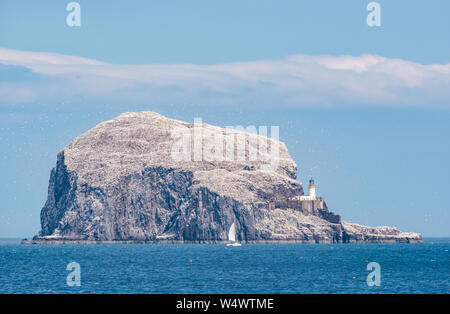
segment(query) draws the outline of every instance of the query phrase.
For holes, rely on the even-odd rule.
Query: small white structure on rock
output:
[[[303,195],[299,197],[299,200],[315,200],[316,198],[316,193],[314,180],[312,177],[309,182],[309,194],[307,195]]]

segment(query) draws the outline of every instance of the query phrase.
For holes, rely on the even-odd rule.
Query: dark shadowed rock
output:
[[[170,119],[152,112],[126,113],[114,119],[100,124],[78,138],[58,154],[56,167],[51,171],[47,201],[41,213],[42,230],[32,243],[52,243],[73,242],[82,243],[118,241],[131,242],[222,242],[227,240],[228,231],[232,223],[236,222],[237,240],[247,242],[323,242],[334,243],[351,242],[422,242],[421,235],[414,233],[401,233],[398,229],[385,227],[371,228],[341,221],[339,216],[329,212],[324,201],[298,206],[288,200],[303,194],[302,185],[296,180],[297,166],[290,156],[285,145],[269,138],[237,131],[231,131],[204,124],[197,126],[184,122]],[[245,158],[219,161],[204,156],[201,161],[179,160],[180,134],[191,134],[199,130],[203,131],[202,147],[215,150],[214,139],[222,139],[224,143],[222,156],[237,152],[237,147],[227,143],[238,143],[241,139],[246,145]],[[256,160],[251,161],[251,147],[264,142],[270,148],[279,147],[278,154],[271,154],[270,149],[262,152]],[[190,144],[191,158],[195,153],[194,144]],[[274,206],[280,202],[288,205]]]

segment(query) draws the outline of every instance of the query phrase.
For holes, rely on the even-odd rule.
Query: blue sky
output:
[[[100,122],[126,111],[152,110],[174,118],[190,121],[201,116],[206,123],[221,125],[279,125],[281,137],[299,166],[299,177],[304,183],[311,174],[316,178],[319,194],[324,195],[330,208],[348,220],[362,224],[396,226],[403,230],[420,232],[427,236],[449,236],[450,202],[447,197],[450,153],[450,36],[450,1],[378,1],[382,9],[381,28],[369,28],[366,23],[366,1],[99,1],[80,1],[82,24],[80,28],[66,26],[66,1],[5,1],[0,2],[0,145],[3,149],[0,167],[0,237],[28,237],[39,231],[39,212],[45,202],[50,169],[55,163],[57,152],[79,135]]]
[[[22,50],[55,52],[97,59],[107,62],[144,64],[151,63],[181,63],[212,64],[236,61],[250,61],[264,59],[277,59],[294,54],[331,55],[358,55],[368,53],[394,58],[401,58],[420,63],[448,63],[450,48],[448,36],[450,3],[445,0],[414,0],[378,1],[382,9],[382,27],[376,29],[367,27],[366,22],[368,0],[352,0],[340,1],[320,0],[310,1],[288,0],[277,1],[269,0],[230,0],[224,1],[194,0],[148,1],[144,0],[122,1],[99,0],[79,1],[82,9],[82,28],[74,29],[66,26],[66,5],[70,1],[56,0],[29,1],[25,0],[3,0],[0,5],[0,40],[3,47]]]

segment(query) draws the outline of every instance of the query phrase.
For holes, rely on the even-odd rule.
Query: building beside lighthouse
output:
[[[309,190],[308,195],[300,195],[298,199],[302,201],[303,200],[307,200],[312,201],[316,200],[316,190],[315,183],[313,178],[312,177],[309,181]]]

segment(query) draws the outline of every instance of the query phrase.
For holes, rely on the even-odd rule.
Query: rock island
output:
[[[316,196],[316,184],[311,178],[306,195],[302,183],[297,180],[297,167],[284,144],[266,136],[226,129],[202,123],[189,123],[168,118],[153,112],[123,113],[113,120],[101,123],[76,139],[58,154],[56,166],[51,170],[47,200],[41,212],[41,231],[30,243],[38,244],[75,243],[226,243],[230,226],[235,223],[237,241],[244,243],[404,243],[423,242],[420,234],[400,231],[391,227],[369,227],[342,221],[340,216],[328,210],[324,197]]]

